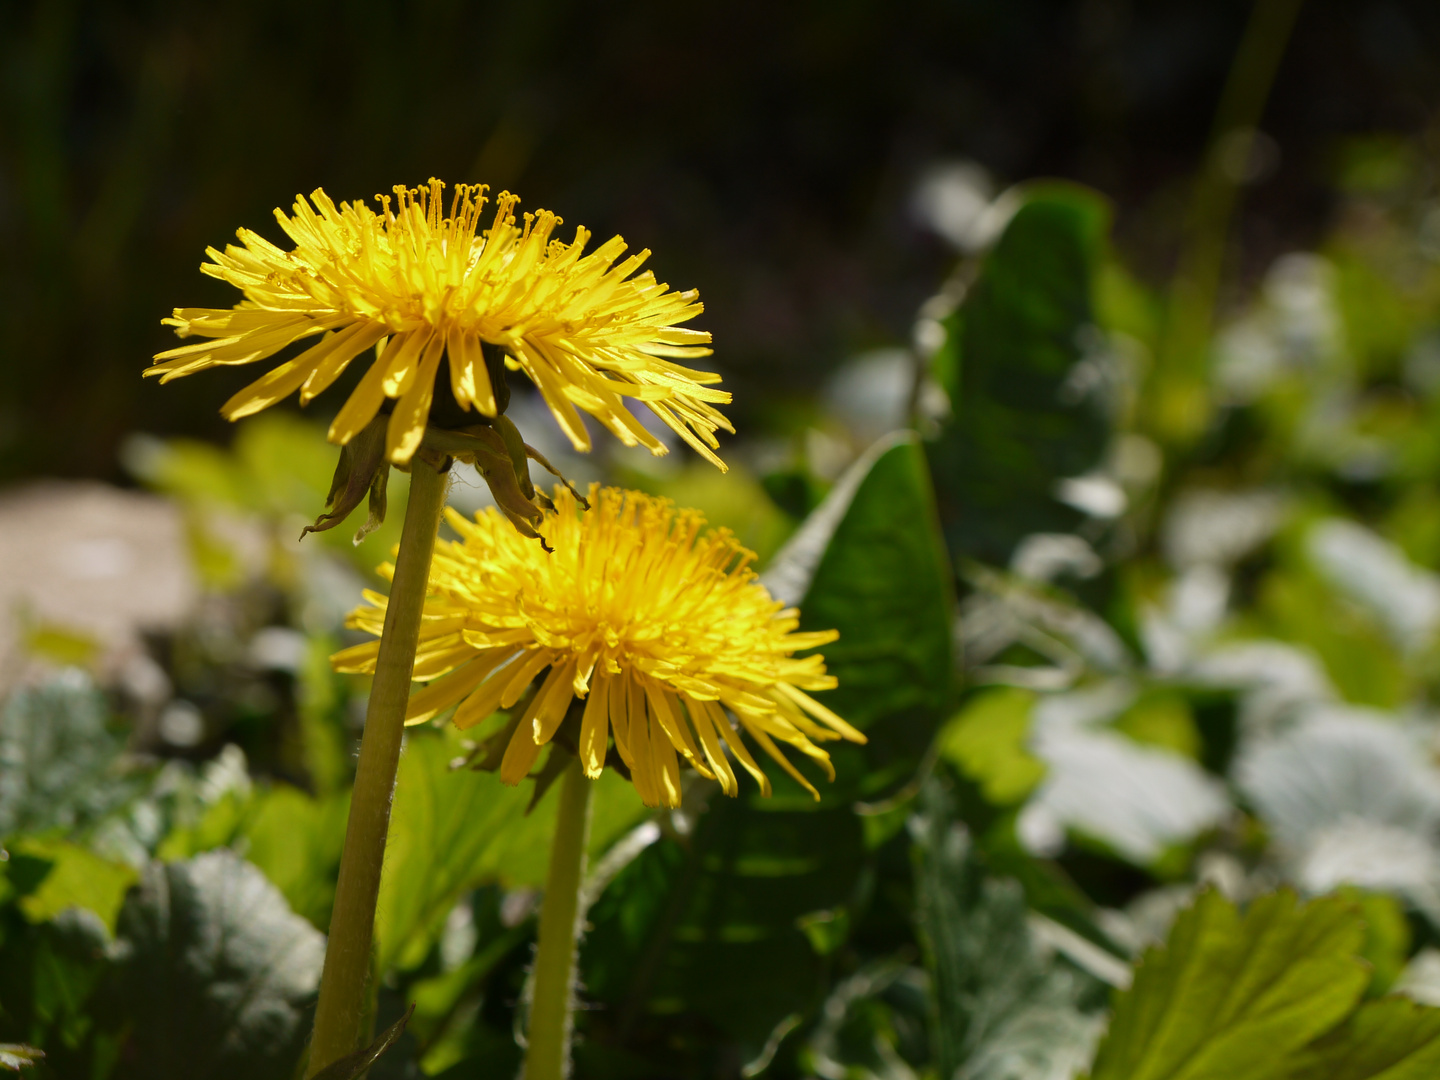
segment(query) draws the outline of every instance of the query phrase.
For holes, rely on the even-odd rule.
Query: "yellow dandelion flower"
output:
[[[378,355],[329,428],[331,440],[344,446],[375,417],[388,398],[397,401],[387,427],[387,454],[394,463],[407,464],[421,442],[442,367],[448,367],[448,387],[461,408],[494,417],[497,394],[483,345],[502,351],[507,369],[523,371],[537,387],[577,451],[592,445],[577,408],[593,415],[627,446],[643,445],[659,456],[667,449],[626,407],[626,397],[641,401],[685,441],[720,468],[715,430],[734,430],[713,405],[730,401],[730,394],[711,388],[721,377],[672,362],[710,355],[710,333],[680,326],[703,311],[696,291],[672,292],[649,271],[636,275],[650,251],[616,262],[627,246],[618,236],[582,256],[590,234],[581,227],[570,244],[550,238],[563,219],[544,209],[515,221],[516,196],[500,193],[489,229],[479,230],[486,187],[459,184],[443,217],[442,182],[432,179],[426,188],[395,187],[395,199],[378,195],[379,212],[360,201],[335,205],[322,189],[296,201],[292,215],[274,214],[295,247],[287,252],[246,228],[237,232],[241,245],[209,250],[202,272],[238,287],[245,297],[231,309],[179,308],[165,322],[183,336],[210,339],[160,353],[146,373],[165,381],[215,366],[263,361],[296,342],[314,338],[314,344],[232,397],[221,410],[231,421],[256,412],[298,391],[302,406],[332,384],[355,358],[373,346]]]
[[[748,566],[754,557],[726,530],[704,533],[703,515],[639,493],[593,486],[589,511],[581,515],[571,492],[557,487],[554,510],[539,527],[554,553],[527,542],[492,508],[471,519],[446,511],[461,540],[436,544],[414,676],[430,684],[410,697],[406,723],[422,723],[455,704],[454,724],[466,729],[517,703],[531,683],[548,668],[505,747],[500,776],[511,785],[524,779],[579,698],[578,752],[587,776],[600,776],[612,734],[616,751],[646,805],[675,807],[680,801],[679,758],[735,796],[739,787],[725,746],[768,796],[771,786],[742,737],[742,732],[817,797],[817,792],[776,745],[784,744],[812,759],[833,779],[830,757],[816,743],[842,738],[864,743],[865,736],[806,693],[835,686],[820,655],[793,655],[836,639],[836,632],[798,633],[798,612],[773,599]],[[348,625],[380,635],[387,601],[383,595],[367,591],[369,605],[353,612]],[[373,671],[378,642],[368,642],[332,656],[337,671]]]

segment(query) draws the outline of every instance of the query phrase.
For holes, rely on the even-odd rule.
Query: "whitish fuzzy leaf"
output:
[[[200,1075],[210,1080],[257,1080],[289,1078],[305,1038],[307,1017],[323,961],[324,939],[308,922],[291,912],[280,894],[257,869],[223,850],[203,854],[187,862],[149,865],[139,888],[129,896],[119,918],[118,935],[122,957],[120,1006],[131,1019],[130,1076],[140,1080],[189,1080]]]
[[[1065,1005],[1040,1004],[1022,1007],[997,1028],[989,1040],[979,1047],[956,1075],[956,1080],[1071,1080],[1089,1061],[1103,1029],[1103,1016],[1085,1014]]]
[[[1421,746],[1399,723],[1367,711],[1332,706],[1313,710],[1305,720],[1279,736],[1251,743],[1235,767],[1236,782],[1269,829],[1296,882],[1314,892],[1328,891],[1343,883],[1404,891],[1418,902],[1434,905],[1440,876],[1440,852],[1432,838],[1440,821],[1440,772],[1426,761]]]
[[[18,1072],[22,1069],[37,1064],[45,1058],[44,1052],[34,1047],[22,1044],[0,1043],[0,1068]]]
[[[1266,1080],[1283,1076],[1285,1060],[1335,1025],[1354,1008],[1369,981],[1369,971],[1358,955],[1364,939],[1364,926],[1355,908],[1336,898],[1301,905],[1289,891],[1268,895],[1254,901],[1244,915],[1217,892],[1205,892],[1176,920],[1165,946],[1147,950],[1137,967],[1132,989],[1118,995],[1111,1025],[1098,1051],[1091,1080]]]
[[[1355,522],[1335,519],[1316,524],[1307,537],[1308,552],[1322,574],[1340,591],[1369,610],[1403,649],[1416,650],[1431,642],[1440,624],[1440,576],[1413,564],[1398,547]]]
[[[1036,733],[1030,749],[1048,768],[1046,776],[1017,823],[1022,840],[1036,853],[1054,853],[1062,843],[1066,829],[1076,829],[1109,843],[1119,855],[1143,865],[1159,857],[1169,845],[1191,841],[1198,833],[1219,823],[1230,809],[1222,786],[1191,760],[1170,751],[1144,746],[1113,732],[1057,725]]]
[[[0,837],[19,831],[35,832],[54,827],[72,829],[89,824],[128,799],[136,789],[120,772],[118,765],[124,741],[108,729],[105,699],[80,671],[68,671],[43,686],[16,690],[0,712]]]
[[[940,1076],[1000,1080],[1021,1075],[1014,1070],[1019,1060],[1039,1061],[1047,1071],[1026,1075],[1047,1076],[1065,1062],[1077,1065],[1085,1061],[1095,1033],[1072,1004],[1079,986],[1076,975],[1055,968],[1033,945],[1024,893],[1017,882],[986,877],[973,860],[969,835],[954,819],[949,795],[933,780],[922,789],[921,813],[911,820],[911,831],[916,843],[916,918],[933,979],[935,1060]],[[1049,1031],[1045,1039],[1033,1039],[1038,1024]]]
[[[1423,1004],[1440,1007],[1440,951],[1429,946],[1419,950],[1410,960],[1394,986],[1395,992]]]

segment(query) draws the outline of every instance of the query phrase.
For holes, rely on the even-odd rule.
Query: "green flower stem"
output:
[[[446,489],[445,475],[418,456],[412,461],[410,492],[361,744],[322,976],[307,1077],[357,1049],[364,1033],[375,912],[406,711],[431,560]]]
[[[591,781],[585,777],[578,756],[565,770],[541,914],[524,1076],[526,1080],[562,1080],[568,1074],[578,931],[584,912],[579,909],[579,894],[584,875],[590,818]]]

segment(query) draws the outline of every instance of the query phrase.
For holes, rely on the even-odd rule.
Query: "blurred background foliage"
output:
[[[326,657],[355,638],[342,622],[397,538],[406,477],[394,475],[389,522],[357,547],[347,527],[296,540],[321,508],[335,460],[323,424],[343,393],[224,427],[215,407],[254,372],[212,373],[162,388],[138,379],[170,306],[232,299],[193,271],[204,250],[316,185],[347,198],[435,175],[507,186],[591,229],[652,248],[661,278],[702,292],[738,428],[726,477],[684,455],[571,454],[533,396],[516,387],[515,423],[570,476],[634,485],[700,508],[756,550],[766,585],[841,639],[824,652],[841,685],[826,700],[871,738],[839,749],[819,803],[784,776],[769,801],[695,781],[678,813],[652,814],[616,776],[599,782],[591,841],[576,1076],[1016,1079],[1430,1077],[1440,1068],[1440,135],[1440,14],[1421,2],[970,2],[702,7],[416,4],[347,6],[28,4],[0,8],[0,356],[0,601],[0,1028],[0,1066],[53,1077],[290,1077],[302,1055],[331,905],[366,682],[332,674]],[[442,725],[412,731],[402,763],[376,937],[377,1028],[416,1011],[373,1077],[513,1075],[521,1057],[527,976],[555,799],[458,767],[473,745]],[[467,513],[487,504],[485,485],[460,472],[450,500]]]

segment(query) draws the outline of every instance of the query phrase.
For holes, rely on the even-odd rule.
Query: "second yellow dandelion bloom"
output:
[[[239,246],[210,250],[202,271],[240,289],[245,298],[230,309],[179,308],[166,321],[181,336],[208,339],[160,353],[147,373],[166,381],[208,368],[261,361],[304,339],[314,343],[231,398],[221,411],[232,420],[257,412],[298,391],[302,405],[331,385],[354,359],[373,346],[380,352],[331,424],[330,439],[344,446],[392,399],[396,401],[387,428],[387,456],[406,465],[421,443],[441,371],[448,370],[448,389],[462,408],[493,418],[497,413],[496,392],[483,348],[499,350],[508,369],[522,371],[534,382],[577,451],[591,449],[580,411],[589,412],[623,442],[664,454],[665,446],[627,409],[626,398],[642,402],[697,451],[720,467],[715,430],[734,430],[714,405],[730,401],[729,393],[711,388],[721,378],[673,362],[710,355],[710,333],[680,326],[703,311],[696,291],[674,292],[648,272],[638,274],[648,250],[616,263],[627,245],[616,236],[585,256],[589,233],[582,227],[569,244],[551,238],[562,219],[544,209],[515,221],[516,197],[501,193],[489,229],[480,229],[486,188],[459,184],[446,211],[442,184],[433,178],[425,188],[395,188],[395,200],[380,196],[378,212],[360,201],[336,204],[320,189],[275,217],[295,247],[285,251],[248,229],[238,230]]]
[[[446,511],[461,540],[436,545],[414,677],[430,684],[412,696],[406,722],[420,723],[455,705],[454,724],[466,729],[519,702],[531,684],[544,673],[506,748],[500,769],[503,780],[515,785],[529,774],[541,749],[556,733],[576,699],[584,699],[578,734],[579,755],[587,776],[597,777],[604,767],[610,740],[647,806],[678,806],[681,759],[734,796],[739,788],[726,748],[768,795],[771,785],[746,744],[747,737],[818,798],[818,793],[782,751],[784,745],[812,759],[833,779],[830,757],[817,743],[842,738],[864,743],[862,734],[807,693],[835,686],[820,655],[793,655],[837,639],[836,632],[798,633],[798,612],[773,599],[748,566],[754,557],[725,530],[705,532],[703,515],[642,494],[597,486],[590,491],[591,510],[581,515],[570,492],[557,487],[554,510],[539,527],[554,553],[525,540],[493,509],[469,518]],[[369,605],[352,613],[350,625],[380,635],[387,598],[367,591]],[[340,671],[372,670],[378,641],[343,651],[332,658]]]

